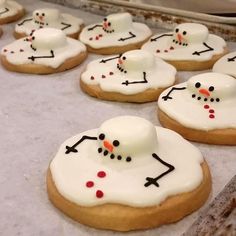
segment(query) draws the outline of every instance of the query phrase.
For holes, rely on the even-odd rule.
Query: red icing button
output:
[[[93,80],[95,79],[94,76],[91,76],[90,79]]]
[[[97,35],[95,39],[98,40],[99,39],[99,35],[98,37]]]
[[[204,105],[204,108],[207,109],[209,108],[209,105]]]
[[[106,78],[106,76],[104,75],[102,75],[102,78]]]
[[[106,174],[104,171],[99,171],[97,174],[98,177],[103,178],[107,175]]]
[[[212,119],[216,117],[212,114],[210,114],[209,117],[210,118]]]
[[[110,71],[109,75],[113,75],[115,73],[111,72]]]
[[[92,181],[87,181],[86,183],[86,187],[90,188],[94,186],[94,182]]]
[[[105,195],[104,194],[101,190],[97,190],[96,192],[96,196],[97,198],[101,198]]]
[[[157,49],[156,52],[159,53],[160,53],[160,50]]]
[[[214,113],[214,111],[215,110],[211,109],[210,108],[209,113]]]
[[[169,50],[165,50],[163,51],[167,53],[168,51]]]

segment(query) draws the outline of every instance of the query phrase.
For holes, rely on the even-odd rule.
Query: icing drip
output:
[[[158,103],[159,108],[170,117],[187,127],[203,130],[208,130],[230,128],[236,128],[236,109],[234,105],[236,101],[235,91],[236,87],[236,81],[232,77],[217,73],[204,73],[190,78],[187,83],[183,83],[168,89],[161,94]]]
[[[179,25],[171,32],[154,36],[146,43],[142,47],[142,49],[149,51],[153,53],[158,53],[158,57],[167,60],[191,60],[202,61],[211,59],[212,55],[222,54],[226,45],[225,41],[221,38],[215,35],[209,34],[207,29],[204,25],[193,23],[185,23]]]
[[[169,86],[173,84],[175,79],[176,70],[170,65],[164,62],[160,59],[155,57],[150,53],[145,51],[139,50],[132,50],[121,55],[117,55],[112,57],[108,57],[94,61],[93,61],[87,65],[87,70],[81,75],[81,79],[84,83],[89,84],[99,84],[102,90],[106,91],[117,92],[125,94],[133,94],[144,91],[149,88],[161,88]]]
[[[83,206],[91,206],[108,203],[112,203],[128,205],[136,207],[141,207],[157,205],[164,201],[168,197],[181,193],[191,191],[197,187],[202,181],[202,171],[200,165],[203,160],[201,153],[196,148],[173,131],[159,127],[155,127],[148,121],[138,117],[126,116],[114,118],[103,123],[99,129],[86,131],[68,140],[62,145],[57,154],[50,164],[50,168],[54,182],[59,192],[69,200]],[[66,154],[67,147],[73,147],[77,150]],[[133,160],[129,162],[123,158],[129,153]],[[114,158],[110,158],[109,155],[103,156],[104,150],[107,150],[110,155],[114,154]],[[94,137],[92,139],[82,137]],[[117,158],[121,156],[121,161]]]

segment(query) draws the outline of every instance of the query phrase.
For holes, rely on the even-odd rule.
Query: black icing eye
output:
[[[118,144],[120,144],[118,140],[114,140],[113,143],[113,145],[116,147],[120,145]]]
[[[42,16],[45,16],[45,13],[42,13]]]
[[[111,24],[112,23],[108,22],[108,26],[111,26]]]
[[[124,56],[121,58],[124,60],[126,60],[126,57]]]
[[[107,21],[107,18],[104,18],[104,21]]]
[[[210,86],[209,89],[210,92],[214,91],[214,87],[212,86]]]
[[[37,11],[36,16],[39,16],[39,13]]]
[[[183,31],[183,35],[186,35],[188,33],[185,31]]]
[[[179,29],[177,27],[175,31],[177,34],[179,31]]]
[[[99,136],[100,141],[101,140],[104,140],[105,138],[105,134],[101,133]]]
[[[198,81],[195,85],[196,88],[199,88],[201,85]]]

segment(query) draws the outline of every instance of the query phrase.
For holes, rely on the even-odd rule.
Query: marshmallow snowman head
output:
[[[50,23],[55,22],[59,19],[60,15],[60,14],[59,10],[55,9],[46,8],[44,9],[39,9],[34,11],[33,14],[33,19],[36,21],[44,23]]]
[[[0,8],[4,8],[6,4],[6,0],[0,0]]]
[[[108,16],[105,18],[104,19],[102,25],[103,23],[103,30],[108,33],[118,32],[122,32],[127,31],[132,27],[132,16],[128,13],[119,13],[117,14],[112,14]]]
[[[135,72],[144,72],[149,69],[155,66],[155,59],[154,55],[147,51],[141,50],[131,50],[133,51],[129,51],[121,55],[117,63],[117,67],[121,72],[126,73],[134,71]]]
[[[172,38],[172,42],[175,46],[180,47],[185,47],[192,44],[200,44],[207,40],[208,36],[208,31],[207,27],[201,24],[193,23],[184,23],[179,25],[174,29],[174,33]]]
[[[187,85],[187,89],[192,93],[192,97],[200,101],[209,102],[215,102],[217,103],[221,101],[226,99],[235,97],[236,85],[236,80],[232,77],[228,75],[218,73],[214,73],[210,72],[194,76],[190,79],[188,80]]]
[[[29,38],[32,43],[32,47],[35,49],[41,49],[41,50],[45,49],[50,50],[58,48],[65,46],[67,42],[66,37],[66,36],[63,31],[59,30],[60,29],[48,28],[43,28],[34,32]]]
[[[105,156],[110,160],[114,159],[129,162],[140,155],[150,154],[153,153],[157,145],[157,139],[156,130],[154,126],[148,121],[142,118],[133,116],[119,116],[106,121],[101,125],[98,131],[98,143],[99,145],[98,152]]]

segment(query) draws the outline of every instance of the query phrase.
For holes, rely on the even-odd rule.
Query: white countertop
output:
[[[0,148],[1,152],[0,161],[0,232],[0,236],[22,235],[26,236],[30,235],[57,236],[64,235],[95,236],[123,235],[119,233],[93,229],[82,225],[65,216],[51,204],[47,197],[45,176],[50,161],[63,141],[76,134],[86,130],[99,127],[102,122],[114,116],[130,114],[144,117],[159,126],[159,122],[156,115],[157,103],[136,104],[109,102],[94,99],[83,93],[79,87],[79,78],[87,63],[98,56],[90,54],[86,61],[78,67],[69,71],[57,74],[40,76],[8,72],[0,66]],[[177,223],[164,226],[151,230],[126,233],[125,235],[141,236],[172,235],[181,235],[194,221],[198,216],[200,211],[206,207],[236,173],[236,147],[217,146],[194,143],[202,152],[210,167],[213,180],[213,190],[206,204],[198,211],[190,215]],[[65,12],[72,13],[84,19],[86,24],[98,21],[103,17],[74,9],[58,6],[57,7]],[[4,33],[0,40],[1,48],[14,40],[12,35],[15,23],[2,26]],[[29,12],[35,9],[56,5],[40,1],[26,0],[18,0]],[[181,82],[198,72],[182,72],[178,74]],[[230,49],[236,49],[236,43],[230,43]]]

